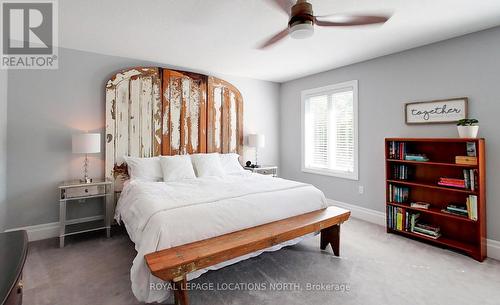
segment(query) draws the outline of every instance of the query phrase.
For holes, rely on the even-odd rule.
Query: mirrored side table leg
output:
[[[59,247],[62,248],[64,247],[65,239],[65,232],[66,212],[66,201],[64,200],[60,200],[60,212],[59,210],[60,224],[59,243]]]

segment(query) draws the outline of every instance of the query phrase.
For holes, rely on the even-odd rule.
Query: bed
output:
[[[125,159],[129,156],[141,158],[214,153],[223,154],[235,153],[241,155],[243,151],[243,100],[239,91],[229,83],[215,77],[155,67],[139,67],[120,71],[111,77],[106,86],[106,177],[112,181],[117,200],[115,219],[124,225],[137,251],[131,271],[132,291],[139,301],[150,302],[160,302],[168,299],[170,291],[151,289],[160,279],[152,275],[143,257],[160,250],[171,248],[266,224],[326,208],[327,204],[323,193],[311,185],[242,171],[236,173],[177,180],[168,182],[152,180],[130,179]],[[206,271],[217,269],[260,254],[265,251],[274,251],[302,240],[305,236],[298,235],[278,243],[271,243],[269,247],[247,252],[243,255],[190,272],[187,276],[187,280],[198,277]]]
[[[246,172],[239,175],[229,175],[225,177],[216,177],[200,178],[168,183],[132,181],[126,183],[116,209],[116,219],[124,224],[138,252],[131,270],[132,290],[138,300],[146,302],[164,301],[170,294],[167,290],[150,290],[150,285],[161,281],[150,273],[144,261],[144,255],[160,250],[209,238],[321,209],[326,208],[326,201],[322,192],[310,185]],[[263,250],[204,269],[188,274],[188,280],[198,277],[208,270],[214,270],[260,254]],[[300,241],[303,237],[266,249],[266,251],[273,251]]]

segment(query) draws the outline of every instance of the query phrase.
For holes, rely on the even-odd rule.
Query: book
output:
[[[434,239],[438,239],[441,235],[440,233],[436,235],[435,236],[422,233],[418,232],[411,232],[418,235],[420,235]]]
[[[403,230],[403,219],[402,210],[403,209],[399,208],[397,210],[397,222],[396,229],[399,230]]]
[[[429,203],[421,202],[412,202],[411,204],[410,202],[410,207],[414,208],[423,209],[428,209],[430,205]]]
[[[455,215],[468,217],[468,213],[469,214],[467,206],[453,204],[449,204],[446,208],[441,210],[441,211],[446,213]]]
[[[474,169],[471,169],[470,172],[469,176],[470,180],[469,184],[472,191],[475,191],[477,187],[476,176],[476,172],[478,172]]]
[[[441,227],[428,224],[422,223],[416,223],[415,226],[415,228],[417,228],[423,231],[426,231],[430,233],[435,233],[440,232],[440,228]]]
[[[461,179],[451,178],[441,177],[440,179],[439,177],[438,185],[444,186],[448,186],[461,188],[465,188],[467,187],[466,183],[467,179]]]
[[[457,212],[445,209],[440,210],[445,213],[457,216],[461,216],[466,218],[468,217],[468,213],[464,214],[460,212]]]
[[[424,162],[429,161],[429,160],[425,154],[406,154],[405,156],[405,160],[410,161],[417,161]]]
[[[460,188],[466,188],[465,183],[465,181],[459,182],[452,182],[440,181],[439,180],[438,185],[443,186],[453,187]]]
[[[466,201],[467,212],[468,216],[471,220],[477,221],[478,220],[477,201],[477,196],[475,195],[469,195]]]
[[[421,228],[416,225],[413,232],[416,232],[424,234],[430,236],[436,236],[440,234],[438,230],[438,232],[430,231],[432,230],[427,230],[423,228]]]

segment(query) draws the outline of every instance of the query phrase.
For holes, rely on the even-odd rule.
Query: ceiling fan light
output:
[[[294,26],[290,27],[289,32],[290,37],[294,38],[295,39],[303,39],[311,37],[314,33],[314,28],[313,24],[309,23],[299,23],[301,24],[292,25]]]

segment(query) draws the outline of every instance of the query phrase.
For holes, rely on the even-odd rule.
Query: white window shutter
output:
[[[357,136],[356,125],[357,116],[355,112],[357,108],[357,81],[345,83],[311,90],[303,93],[302,101],[303,107],[303,170],[316,172],[336,176],[357,179]]]

